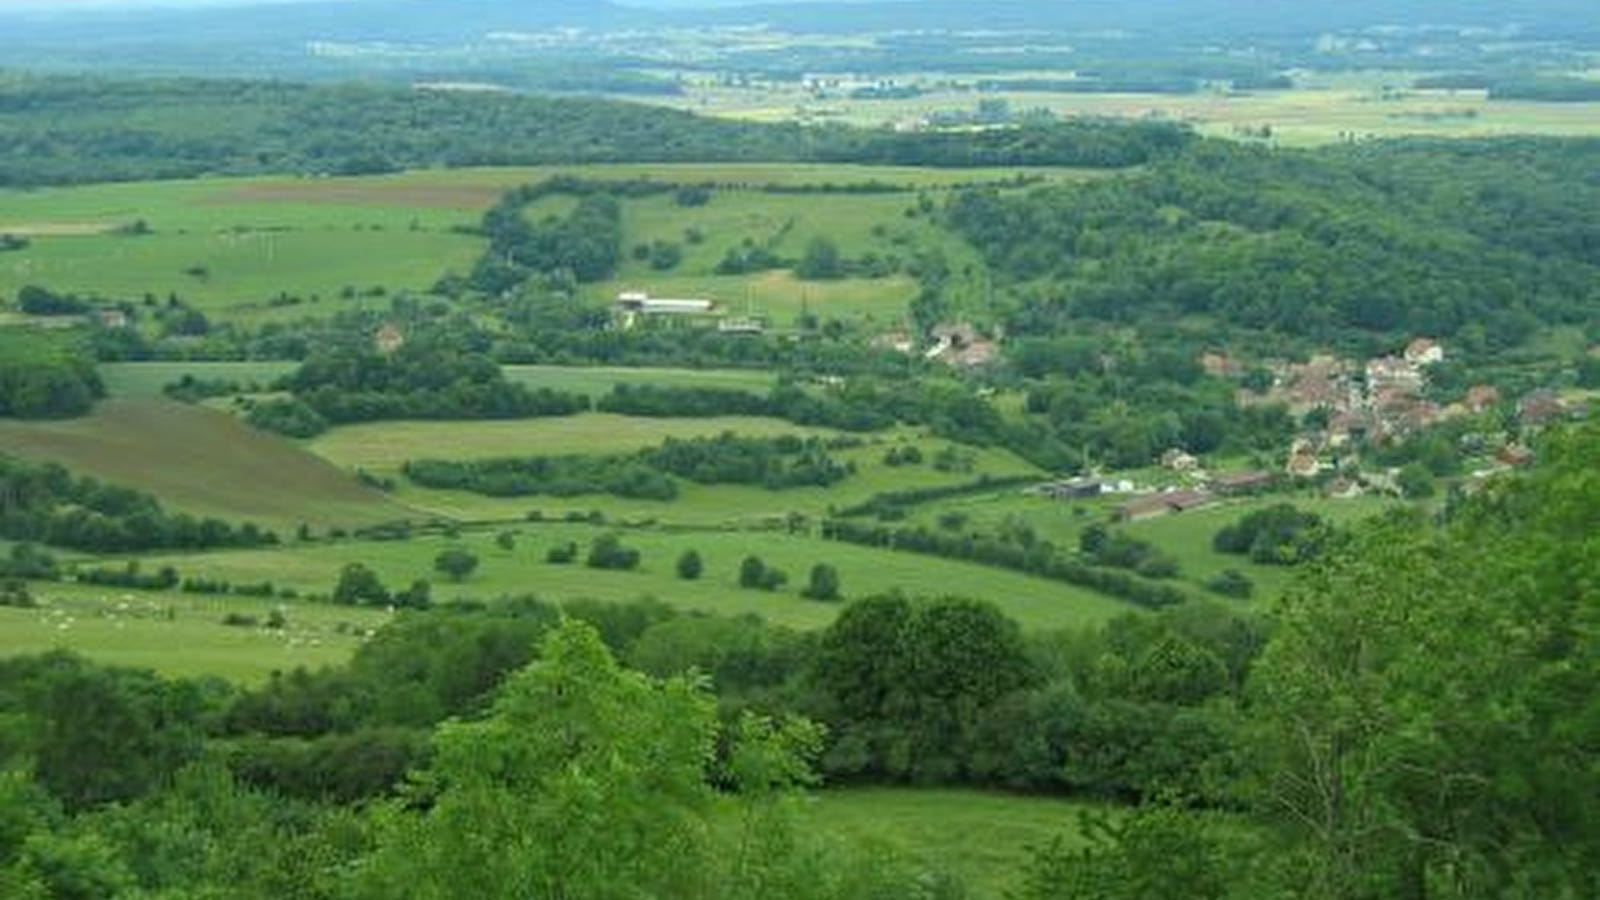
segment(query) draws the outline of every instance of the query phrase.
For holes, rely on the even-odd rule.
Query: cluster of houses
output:
[[[1444,361],[1444,348],[1436,341],[1418,337],[1400,353],[1359,363],[1323,354],[1303,362],[1270,364],[1271,384],[1240,389],[1240,404],[1280,404],[1308,425],[1293,442],[1280,471],[1253,470],[1224,474],[1209,474],[1195,456],[1175,447],[1162,455],[1161,464],[1181,486],[1153,490],[1116,477],[1076,477],[1030,487],[1028,493],[1060,500],[1080,500],[1116,495],[1127,497],[1114,511],[1120,521],[1134,521],[1207,507],[1228,498],[1270,491],[1283,482],[1317,482],[1329,498],[1349,499],[1367,492],[1399,493],[1394,471],[1367,472],[1351,466],[1357,445],[1398,440],[1450,419],[1486,413],[1502,405],[1501,392],[1489,385],[1472,386],[1460,401],[1443,406],[1426,397],[1428,368]],[[1524,428],[1537,428],[1583,413],[1553,390],[1535,390],[1516,402],[1516,415]],[[1480,480],[1501,469],[1529,465],[1534,455],[1522,444],[1506,441],[1491,445],[1493,467],[1474,474]],[[1201,358],[1202,367],[1213,376],[1244,380],[1245,366],[1215,352]]]
[[[1490,385],[1473,385],[1460,401],[1443,406],[1426,396],[1429,368],[1445,360],[1445,347],[1430,338],[1416,338],[1399,353],[1359,362],[1322,354],[1302,363],[1276,363],[1268,366],[1273,382],[1263,391],[1241,388],[1238,395],[1239,404],[1281,404],[1298,418],[1310,417],[1316,424],[1293,443],[1285,464],[1285,473],[1295,478],[1315,478],[1330,468],[1326,458],[1365,443],[1381,444],[1399,440],[1449,420],[1482,414],[1502,405],[1501,391]],[[1581,412],[1553,391],[1539,390],[1522,397],[1517,404],[1517,416],[1524,427],[1537,428]],[[1201,365],[1211,374],[1230,378],[1242,374],[1242,366],[1222,354],[1206,354]],[[1522,459],[1514,445],[1501,455]]]

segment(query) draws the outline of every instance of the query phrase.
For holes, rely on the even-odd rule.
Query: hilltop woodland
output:
[[[320,86],[236,80],[89,78],[16,75],[0,81],[0,186],[30,186],[113,180],[185,178],[209,174],[374,174],[414,168],[634,161],[667,162],[800,161],[952,166],[1053,165],[1108,167],[1138,165],[1183,148],[1193,137],[1179,126],[1164,124],[1060,123],[1022,132],[995,131],[973,135],[901,135],[894,132],[744,123],[607,100],[551,98],[492,92],[423,91],[373,85]],[[129,111],[139,111],[138,124],[130,124]]]
[[[816,777],[975,784],[1112,796],[1141,806],[1101,820],[1082,849],[1039,848],[1022,898],[1240,897],[1377,898],[1586,897],[1600,889],[1589,738],[1600,649],[1587,590],[1598,556],[1579,536],[1595,531],[1599,428],[1552,433],[1535,472],[1499,481],[1434,524],[1405,513],[1362,526],[1313,564],[1268,616],[1200,604],[1118,619],[1094,631],[1024,634],[986,602],[882,597],[857,601],[821,634],[797,633],[746,619],[677,614],[655,604],[550,606],[529,598],[404,612],[342,668],[284,673],[254,690],[102,667],[63,653],[0,662],[5,829],[0,830],[0,881],[8,897],[227,893],[231,896],[616,896],[616,884],[646,887],[652,896],[960,897],[961,887],[919,861],[828,846],[796,826],[791,799]]]

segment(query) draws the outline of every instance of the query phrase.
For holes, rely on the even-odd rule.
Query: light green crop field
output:
[[[513,456],[622,453],[658,444],[668,438],[711,437],[726,431],[754,437],[794,434],[827,434],[828,430],[803,428],[783,420],[757,417],[649,418],[585,412],[579,415],[515,420],[456,421],[447,422],[413,421],[366,423],[338,427],[308,442],[309,450],[337,465],[379,472],[395,472],[404,461],[423,458],[478,459]]]
[[[337,467],[306,452],[292,442],[250,427],[235,417],[203,407],[162,400],[114,399],[100,403],[91,415],[73,420],[28,422],[0,419],[0,452],[40,461],[60,463],[76,473],[152,493],[174,509],[238,521],[248,520],[279,529],[291,529],[299,523],[354,526],[404,518],[411,514],[381,493],[365,488]]]
[[[968,790],[920,788],[842,788],[819,790],[809,798],[804,820],[812,830],[857,845],[882,843],[959,877],[972,892],[973,900],[1001,900],[1022,887],[1021,875],[1034,850],[1046,849],[1059,838],[1068,849],[1083,845],[1079,816],[1088,809],[1103,809],[1081,801]]]
[[[683,531],[637,529],[621,531],[624,543],[642,552],[640,569],[629,572],[601,571],[583,566],[580,552],[608,528],[564,523],[507,526],[516,536],[514,549],[504,550],[495,543],[499,528],[465,532],[457,540],[434,535],[399,541],[294,544],[280,548],[146,557],[145,569],[171,564],[182,574],[251,584],[265,581],[306,592],[330,593],[344,564],[357,561],[371,566],[391,589],[403,588],[418,578],[433,581],[435,599],[532,594],[556,602],[583,599],[626,602],[649,596],[677,607],[727,615],[754,613],[776,623],[803,628],[824,627],[837,614],[841,604],[810,601],[799,596],[812,565],[824,561],[838,568],[846,597],[858,597],[895,590],[922,596],[960,595],[990,600],[1025,627],[1033,629],[1091,626],[1134,608],[1115,600],[1067,585],[961,562],[835,543],[786,533]],[[738,565],[750,553],[787,572],[791,583],[779,593],[745,589],[737,585]],[[463,546],[481,558],[479,569],[462,583],[450,583],[433,571],[432,562],[442,549]],[[677,578],[675,560],[688,549],[696,549],[705,561],[705,576],[696,582]],[[552,565],[544,560],[548,548],[578,542],[581,560],[571,565]]]
[[[716,192],[714,203],[693,213],[675,208],[669,196],[629,202],[628,242],[680,237],[683,229],[700,222],[713,238],[694,250],[682,273],[695,278],[707,274],[726,248],[748,236],[763,238],[791,217],[797,221],[781,248],[795,256],[813,234],[830,234],[854,257],[874,223],[899,224],[906,195],[782,195],[748,190],[765,186],[875,181],[927,190],[1013,178],[1020,173],[1052,180],[1077,180],[1091,174],[1073,169],[923,169],[897,166],[749,165],[612,165],[418,171],[386,176],[331,178],[270,177],[134,183],[0,192],[0,232],[29,236],[33,245],[0,258],[0,297],[29,284],[115,299],[180,296],[210,314],[255,320],[320,315],[358,304],[382,306],[395,291],[425,289],[447,272],[466,272],[483,250],[482,239],[458,230],[473,225],[505,189],[561,174],[601,180],[652,178],[662,181],[740,186]],[[809,303],[833,305],[835,315],[897,314],[912,290],[905,278],[796,286],[769,276],[701,286],[728,302],[760,300],[766,313],[788,321]],[[618,288],[652,274],[644,264],[630,263],[617,282],[594,288],[608,303]],[[662,292],[693,286],[643,279]],[[126,233],[135,222],[147,226],[148,234]],[[296,302],[274,302],[282,294]]]
[[[777,382],[773,372],[760,370],[593,367],[533,366],[512,365],[503,367],[507,378],[533,388],[544,388],[585,394],[597,400],[617,385],[689,387],[741,390],[766,395]]]
[[[275,670],[336,665],[347,660],[367,634],[389,618],[383,611],[290,601],[145,592],[83,586],[34,583],[30,587],[40,606],[34,609],[0,608],[0,657],[64,649],[80,653],[102,663],[151,669],[170,676],[214,676],[249,685],[263,681]],[[223,617],[231,612],[263,620],[275,608],[283,611],[288,624],[283,630],[222,625]]]
[[[98,369],[110,397],[129,399],[154,399],[164,397],[162,389],[188,374],[196,379],[233,381],[247,387],[253,384],[264,386],[296,370],[297,364],[289,362],[160,362],[102,363]]]

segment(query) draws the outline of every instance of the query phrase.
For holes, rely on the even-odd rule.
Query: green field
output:
[[[357,301],[385,305],[383,294],[428,288],[446,271],[465,272],[482,251],[482,239],[455,230],[472,224],[508,188],[562,174],[609,181],[642,178],[746,187],[875,181],[928,189],[1013,177],[1017,169],[927,170],[914,168],[816,165],[634,165],[417,171],[387,176],[327,178],[263,177],[116,184],[0,192],[0,232],[30,237],[32,246],[0,258],[0,297],[29,284],[117,299],[179,295],[208,313],[259,319],[328,312]],[[775,217],[817,207],[815,198],[720,190],[711,217],[718,231],[771,205]],[[629,239],[642,240],[682,231],[692,219],[673,215],[666,197],[640,201]],[[857,226],[906,198],[833,195],[827,205],[851,201],[828,216],[845,237],[854,237]],[[1082,178],[1076,170],[1044,169],[1034,173],[1047,178]],[[838,290],[864,304],[860,287]],[[297,304],[272,303],[280,294],[300,299]],[[148,233],[126,233],[136,223],[143,223]],[[803,225],[796,233],[812,234],[817,228]]]
[[[338,428],[309,442],[309,449],[338,466],[392,478],[396,486],[390,497],[400,504],[435,515],[469,521],[522,519],[532,509],[552,513],[598,510],[613,520],[658,520],[680,525],[723,527],[759,525],[792,512],[819,519],[833,508],[864,502],[877,493],[966,483],[984,474],[1000,477],[1034,474],[1038,470],[1005,450],[962,448],[973,464],[969,472],[939,472],[930,465],[891,467],[883,463],[883,455],[896,444],[919,447],[926,458],[953,444],[906,429],[869,436],[863,446],[829,453],[836,459],[856,465],[856,474],[828,488],[808,487],[774,491],[758,486],[681,484],[678,498],[669,502],[593,495],[565,498],[538,496],[502,498],[424,488],[409,483],[399,471],[404,461],[425,458],[467,459],[583,453],[622,453],[654,446],[668,438],[713,436],[730,431],[744,436],[831,435],[829,430],[797,426],[781,420],[760,418],[652,419],[596,413],[568,417],[502,422],[444,423],[415,422],[377,423]]]
[[[1047,848],[1059,837],[1068,848],[1082,844],[1079,816],[1086,810],[1097,808],[1080,801],[969,790],[921,788],[843,788],[818,791],[809,798],[805,821],[816,831],[850,843],[872,845],[883,843],[960,877],[976,900],[1001,900],[1020,887],[1021,870],[1036,849]]]
[[[622,291],[642,291],[658,297],[698,297],[717,301],[728,313],[762,315],[781,325],[790,324],[807,312],[820,318],[868,319],[884,327],[901,327],[907,305],[918,291],[917,281],[908,274],[801,281],[786,269],[738,275],[718,275],[714,270],[727,253],[749,239],[786,259],[799,259],[813,240],[827,237],[848,260],[872,255],[909,264],[920,254],[940,253],[955,273],[982,267],[975,251],[926,217],[907,217],[917,198],[904,194],[785,195],[746,190],[716,190],[704,206],[681,207],[671,195],[632,199],[624,203],[624,249],[659,241],[678,244],[685,253],[682,262],[670,271],[657,271],[628,253],[615,279],[587,286],[586,295],[596,304],[610,303]],[[952,294],[959,303],[976,290],[958,278]],[[689,231],[698,232],[697,242],[688,239]]]
[[[301,522],[348,527],[404,518],[408,512],[380,493],[360,486],[352,477],[287,440],[252,428],[233,416],[207,408],[162,400],[115,399],[102,402],[91,415],[73,420],[28,422],[0,418],[0,452],[64,465],[76,473],[149,492],[177,510],[241,521],[249,520],[280,529],[291,529]]]
[[[266,386],[276,379],[292,373],[298,364],[290,362],[136,362],[132,363],[102,363],[98,369],[110,397],[132,399],[156,399],[164,396],[162,389],[187,375],[200,379],[234,381],[245,387],[255,384]]]
[[[596,400],[608,393],[615,385],[692,387],[740,390],[763,395],[769,392],[777,381],[774,373],[765,370],[643,368],[535,366],[511,365],[502,367],[507,378],[532,388],[544,388],[585,394]]]
[[[752,437],[802,433],[826,433],[825,429],[807,429],[779,419],[744,417],[682,418],[644,418],[601,413],[584,413],[579,415],[515,420],[458,421],[410,421],[366,423],[338,427],[308,442],[309,450],[338,465],[381,472],[394,472],[404,461],[422,458],[477,459],[511,456],[622,453],[653,446],[670,437],[714,436],[728,430]]]
[[[1312,512],[1340,525],[1347,525],[1378,514],[1399,504],[1396,500],[1375,497],[1335,500],[1312,496],[1269,496],[1129,524],[1126,531],[1136,536],[1151,541],[1178,560],[1185,580],[1201,585],[1227,568],[1243,572],[1255,583],[1257,599],[1268,600],[1278,595],[1294,576],[1292,567],[1256,565],[1243,556],[1218,553],[1212,549],[1212,540],[1217,531],[1256,510],[1287,502],[1306,512]]]
[[[388,616],[381,611],[287,601],[231,597],[212,598],[170,593],[126,592],[117,589],[40,583],[30,587],[40,604],[36,609],[0,608],[0,656],[40,653],[63,648],[82,653],[102,663],[152,669],[170,676],[214,676],[241,683],[261,683],[272,671],[340,664],[347,660],[369,631],[381,626]],[[288,622],[283,631],[224,625],[221,619],[230,612],[264,618],[275,608],[282,610]]]
[[[746,239],[775,241],[774,250],[797,258],[811,238],[826,234],[854,258],[868,251],[909,260],[914,251],[939,249],[960,273],[974,258],[970,250],[926,221],[903,215],[914,199],[905,194],[774,194],[758,190],[764,186],[875,181],[930,191],[1015,177],[1017,169],[930,170],[900,167],[747,165],[632,165],[418,171],[389,176],[329,178],[261,177],[119,184],[0,192],[0,232],[28,236],[32,246],[0,257],[0,297],[29,284],[114,299],[181,297],[209,314],[255,321],[321,315],[360,304],[384,309],[395,291],[425,290],[447,272],[465,273],[483,251],[482,238],[462,233],[508,188],[561,174],[601,180],[646,179],[719,185],[706,207],[680,208],[666,195],[625,202],[625,248],[661,239],[684,243],[688,258],[672,272],[661,273],[630,257],[614,280],[586,288],[595,303],[608,303],[623,289],[711,296],[732,312],[753,311],[787,324],[806,310],[822,316],[871,317],[895,324],[917,287],[906,275],[801,283],[782,271],[724,278],[711,273],[727,249]],[[1039,169],[1028,173],[1056,180],[1090,177],[1075,169]],[[703,232],[702,244],[683,242],[688,228]],[[148,233],[127,233],[134,223],[143,223]],[[971,293],[958,279],[953,294]]]
[[[1134,607],[1072,586],[951,560],[851,546],[777,532],[624,530],[624,542],[642,552],[640,570],[629,572],[598,571],[581,565],[552,565],[544,561],[548,548],[573,541],[584,551],[591,540],[609,529],[582,524],[528,524],[512,527],[516,547],[506,551],[496,546],[497,529],[468,532],[455,539],[438,536],[417,537],[407,541],[294,544],[282,548],[146,557],[145,568],[172,565],[182,574],[247,583],[266,581],[305,592],[330,593],[344,564],[357,561],[371,566],[391,589],[403,588],[419,577],[434,582],[434,599],[532,594],[556,602],[577,599],[628,602],[648,596],[681,608],[731,615],[755,613],[773,622],[803,628],[823,627],[835,617],[841,604],[812,602],[798,596],[811,565],[827,561],[839,570],[847,598],[900,589],[911,595],[960,595],[988,599],[1029,629],[1085,626],[1101,622]],[[750,553],[789,573],[790,585],[776,594],[738,587],[738,564]],[[442,549],[462,545],[480,557],[480,569],[461,584],[446,582],[432,569],[432,560]],[[690,548],[698,550],[705,561],[705,575],[700,581],[683,581],[675,575],[676,558]]]
[[[1307,494],[1276,495],[1227,501],[1213,507],[1116,526],[1134,536],[1149,541],[1178,561],[1181,569],[1178,581],[1196,589],[1203,589],[1207,581],[1228,568],[1244,572],[1256,585],[1256,598],[1268,601],[1277,595],[1295,574],[1291,567],[1258,565],[1244,557],[1218,553],[1211,548],[1214,533],[1256,510],[1286,502],[1340,524],[1350,524],[1396,505],[1399,501],[1370,497],[1342,501]],[[1082,530],[1094,523],[1110,524],[1115,507],[1128,498],[1114,496],[1074,502],[1065,502],[1011,492],[1000,494],[987,494],[949,500],[918,510],[914,520],[933,528],[942,514],[955,512],[966,515],[965,529],[993,533],[1009,520],[1024,523],[1034,529],[1038,536],[1061,548],[1076,550]]]

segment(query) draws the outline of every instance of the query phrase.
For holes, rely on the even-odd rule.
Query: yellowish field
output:
[[[1385,92],[1376,77],[1340,79],[1328,84],[1292,90],[1234,94],[1211,92],[1186,95],[1023,92],[985,92],[982,98],[1006,100],[1014,110],[1045,108],[1059,115],[1165,119],[1193,123],[1204,133],[1224,137],[1249,137],[1270,126],[1275,143],[1308,147],[1342,140],[1405,136],[1476,137],[1515,134],[1600,135],[1600,104],[1488,100],[1485,91],[1402,90]],[[934,91],[913,99],[876,101],[839,99],[814,100],[802,90],[718,88],[693,90],[681,103],[711,114],[768,121],[821,120],[873,125],[912,121],[936,112],[972,111],[978,96],[970,91]],[[1407,79],[1394,77],[1390,83],[1405,83]]]

